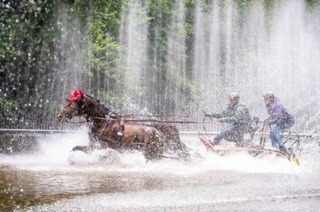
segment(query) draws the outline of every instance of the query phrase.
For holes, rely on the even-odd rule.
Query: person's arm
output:
[[[221,118],[219,121],[230,123],[245,123],[249,121],[249,112],[247,108],[243,105],[239,105],[234,112],[235,113],[231,116],[225,117],[226,118]]]
[[[219,113],[207,114],[205,114],[206,117],[213,118],[220,118],[230,116],[231,114],[229,110],[225,110]]]
[[[270,117],[271,118],[267,119],[266,124],[269,125],[275,124],[281,121],[281,120],[283,113],[283,105],[281,104],[277,104],[274,108],[273,112],[272,113],[271,115],[270,113]]]

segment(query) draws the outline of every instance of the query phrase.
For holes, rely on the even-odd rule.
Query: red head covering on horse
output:
[[[83,99],[84,99],[84,92],[80,89],[76,89],[78,90],[74,90],[71,94],[71,98],[68,99],[68,101],[79,101]]]

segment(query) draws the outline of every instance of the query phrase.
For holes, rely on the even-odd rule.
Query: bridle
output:
[[[66,118],[70,119],[76,115],[77,114],[79,114],[79,110],[82,108],[86,108],[84,106],[86,103],[85,99],[84,99],[80,101],[74,101],[66,100],[68,101],[68,105],[62,108],[63,114],[64,114],[62,119],[64,120]],[[83,113],[85,113],[84,111]]]

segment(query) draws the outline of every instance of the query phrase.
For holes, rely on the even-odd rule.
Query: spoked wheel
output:
[[[259,145],[255,145],[251,142],[252,143],[237,144],[236,146],[245,149],[243,150],[247,149],[247,152],[253,157],[255,157],[259,155],[259,153],[260,155],[263,149],[263,146]]]
[[[255,157],[261,154],[264,147],[259,145],[255,146],[253,146],[254,149],[258,149],[256,150],[249,150],[248,153],[253,157]]]
[[[260,145],[264,148],[266,142],[267,132],[267,126],[263,126],[260,131]]]

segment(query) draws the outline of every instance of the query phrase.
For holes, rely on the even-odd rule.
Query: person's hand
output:
[[[219,117],[218,122],[223,123],[226,121],[224,118],[220,118]]]
[[[267,119],[263,122],[263,126],[267,126],[271,125],[271,124],[269,119]]]

